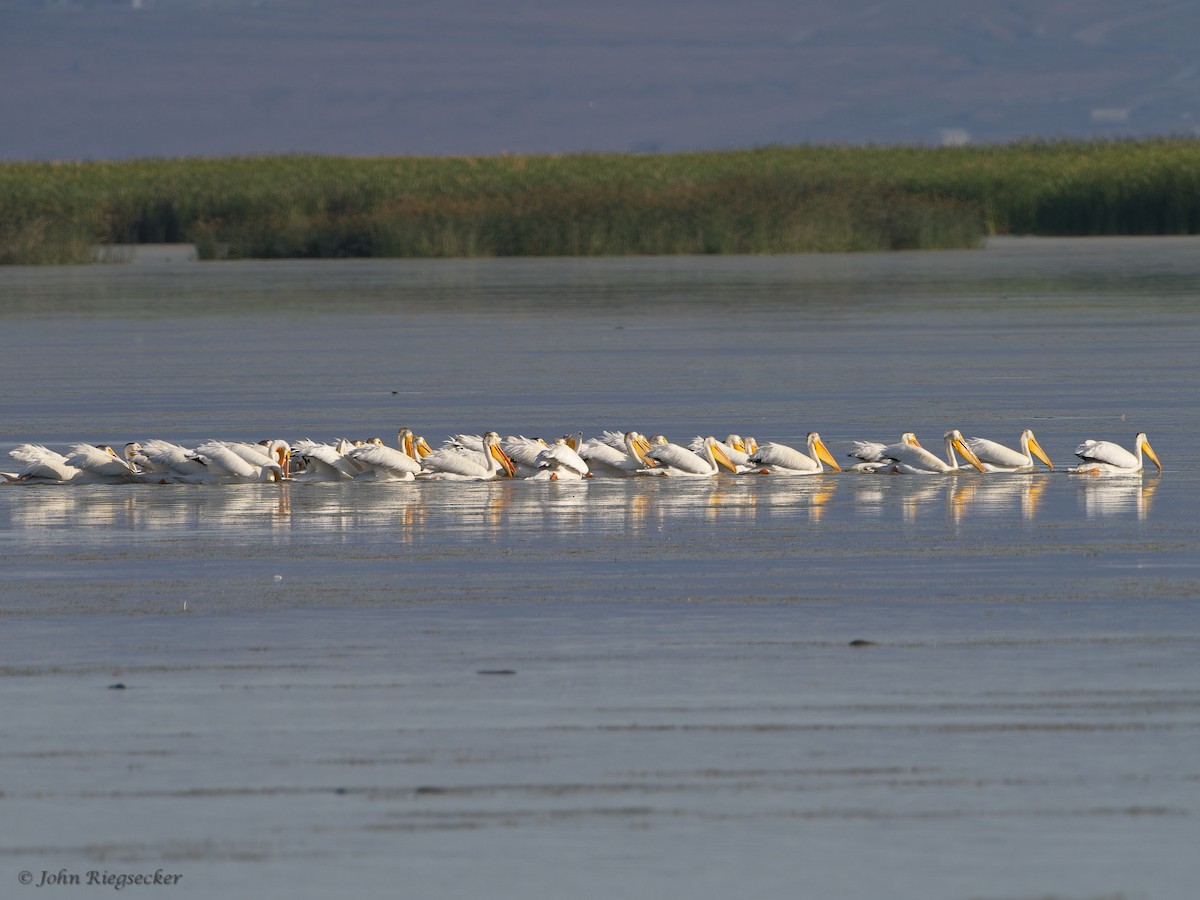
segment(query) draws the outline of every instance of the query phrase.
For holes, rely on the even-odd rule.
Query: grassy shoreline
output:
[[[301,155],[241,158],[147,159],[118,162],[0,163],[0,265],[90,262],[94,244],[194,242],[202,258],[448,257],[812,252],[972,247],[990,234],[1107,235],[1200,234],[1200,140],[1156,139],[1112,142],[1038,142],[955,148],[808,146],[677,154],[587,154],[548,156],[345,158]]]

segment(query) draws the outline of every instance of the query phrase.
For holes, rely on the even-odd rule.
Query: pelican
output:
[[[545,440],[538,438],[530,438],[523,436],[508,436],[503,439],[501,446],[505,453],[513,463],[516,469],[516,474],[522,477],[528,477],[538,473],[538,457],[548,446]]]
[[[397,441],[399,450],[386,446],[381,440],[369,442],[363,446],[352,449],[345,455],[363,470],[357,477],[384,480],[412,480],[422,467],[419,454],[419,445],[410,428],[403,427],[398,430]]]
[[[235,442],[209,441],[196,448],[196,453],[206,464],[209,473],[201,480],[222,483],[262,482],[280,481],[284,476],[284,467],[282,463],[285,457],[282,447],[276,448],[277,454],[274,458],[263,451],[256,454],[248,448],[260,446]]]
[[[852,441],[852,449],[847,455],[852,458],[856,458],[862,461],[850,467],[850,471],[873,473],[892,461],[892,457],[887,453],[890,449],[901,444],[906,444],[917,447],[921,446],[914,432],[906,432],[901,435],[900,440],[897,444],[885,444],[880,442]]]
[[[952,428],[943,436],[946,441],[946,458],[942,460],[918,444],[903,442],[886,446],[879,454],[883,457],[881,462],[871,464],[871,472],[891,472],[903,475],[935,475],[961,471],[959,457],[954,455],[955,450],[982,473],[987,471],[957,428]]]
[[[66,462],[83,472],[83,478],[90,481],[119,483],[133,481],[137,473],[132,464],[117,454],[111,447],[105,445],[97,446],[81,443],[71,445],[71,455],[66,458]]]
[[[959,430],[951,429],[944,434],[946,459],[942,460],[932,453],[919,445],[904,443],[888,446],[886,453],[892,460],[891,471],[902,474],[941,474],[961,471],[955,451],[962,454],[965,459],[980,472],[985,472],[982,463],[968,445]]]
[[[836,471],[842,470],[816,431],[807,434],[807,454],[785,445],[771,442],[764,444],[748,457],[747,464],[751,470],[759,474],[808,475],[823,473],[823,463],[829,465]]]
[[[744,472],[749,470],[748,456],[753,452],[748,447],[746,441],[738,434],[729,434],[724,442],[718,442],[720,448],[739,472]],[[697,453],[703,452],[704,437],[697,436],[688,445],[689,449]]]
[[[1053,472],[1054,467],[1035,437],[1033,431],[1027,428],[1022,431],[1019,438],[1019,450],[1015,450],[984,438],[972,437],[967,440],[967,444],[981,461],[987,472],[1022,472],[1035,470],[1034,455],[1040,460]]]
[[[496,432],[490,431],[481,439],[485,453],[482,462],[474,452],[468,454],[448,447],[444,447],[424,457],[420,477],[433,480],[480,481],[493,479],[503,476],[512,478],[515,474],[515,466],[500,445],[500,437]]]
[[[1068,470],[1071,474],[1106,475],[1137,474],[1143,471],[1143,451],[1154,463],[1161,474],[1162,466],[1155,452],[1148,442],[1145,432],[1136,434],[1134,441],[1134,453],[1114,443],[1103,441],[1086,440],[1075,449],[1075,455],[1084,460],[1082,464]]]
[[[579,449],[579,454],[588,464],[590,470],[597,476],[620,477],[629,477],[637,474],[639,470],[655,466],[654,460],[649,460],[644,456],[651,446],[641,433],[630,431],[621,434],[621,448],[615,448],[604,438],[589,440]]]
[[[724,452],[720,443],[710,435],[702,442],[702,453],[695,452],[685,447],[667,442],[653,443],[644,456],[658,463],[657,467],[641,469],[637,474],[648,475],[695,477],[711,477],[717,474],[720,466],[724,466],[732,472],[736,473],[737,469]]]
[[[143,444],[133,458],[141,471],[141,480],[165,483],[178,483],[201,482],[212,479],[207,465],[195,451],[174,443],[159,439],[150,439]]]
[[[571,445],[570,438],[564,437],[543,448],[536,458],[535,464],[537,471],[526,480],[578,480],[591,476],[588,464]],[[581,443],[581,434],[578,438]]]
[[[5,473],[6,482],[41,483],[53,483],[70,481],[81,475],[81,470],[69,462],[66,457],[41,445],[25,443],[8,452],[11,457],[24,465],[17,473]]]
[[[319,444],[309,440],[297,441],[292,451],[300,457],[304,464],[303,469],[296,474],[294,480],[306,482],[325,482],[350,480],[358,476],[363,471],[349,455],[356,448],[349,440],[341,439],[335,444]]]

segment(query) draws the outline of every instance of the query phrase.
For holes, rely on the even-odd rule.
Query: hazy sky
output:
[[[359,155],[689,150],[799,143],[945,143],[1009,141],[1027,137],[1097,137],[1200,133],[1200,3],[1137,0],[1009,0],[987,3],[922,0],[917,2],[649,0],[439,0],[435,3],[286,0],[0,0],[0,159],[78,159],[311,152]]]

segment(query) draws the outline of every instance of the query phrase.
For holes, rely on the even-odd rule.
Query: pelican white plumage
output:
[[[985,438],[973,437],[967,439],[967,444],[980,460],[987,472],[1027,472],[1035,469],[1034,457],[1040,460],[1052,471],[1054,466],[1036,439],[1032,430],[1027,428],[1020,433],[1018,451]]]
[[[281,481],[284,476],[284,466],[280,460],[285,459],[281,448],[277,448],[278,455],[274,458],[263,453],[256,456],[245,448],[260,445],[247,445],[236,442],[209,441],[197,447],[195,453],[207,464],[207,474],[202,480],[206,482],[229,483]]]
[[[901,474],[943,474],[961,471],[956,453],[960,453],[971,465],[981,472],[986,471],[981,462],[965,441],[960,431],[952,428],[944,434],[944,442],[946,459],[941,459],[920,445],[903,442],[888,446],[884,454],[890,460],[890,464],[884,463],[885,470]]]
[[[909,431],[902,434],[899,441],[895,444],[886,444],[881,442],[865,441],[852,441],[848,457],[859,459],[859,463],[850,466],[848,471],[855,472],[874,473],[881,470],[893,461],[888,452],[891,448],[902,444],[906,444],[919,447],[920,444],[914,432]]]
[[[290,445],[285,441],[276,439],[257,443],[238,441],[229,441],[219,442],[226,448],[254,466],[261,466],[265,464],[274,464],[279,466],[281,472],[285,475],[289,474],[291,450]]]
[[[630,477],[636,475],[640,469],[654,467],[655,463],[644,455],[651,445],[638,431],[621,432],[621,447],[614,447],[603,437],[586,441],[578,451],[580,456],[584,459],[595,476],[600,477]],[[605,435],[614,434],[606,431]]]
[[[67,457],[42,445],[26,443],[15,448],[9,452],[9,456],[23,465],[16,473],[5,473],[5,481],[15,483],[58,483],[72,481],[82,474],[80,469],[68,462]]]
[[[489,431],[483,437],[484,456],[481,461],[478,454],[472,451],[464,452],[448,447],[439,448],[423,458],[423,469],[419,477],[432,480],[478,481],[515,476],[515,467],[500,445],[500,437],[495,431]]]
[[[68,464],[80,470],[82,474],[79,478],[95,482],[123,483],[135,480],[136,470],[128,461],[120,456],[109,446],[78,443],[71,446],[71,454],[65,459]]]
[[[536,472],[525,480],[545,480],[549,481],[568,480],[578,480],[592,476],[588,464],[571,445],[569,439],[565,437],[558,439],[544,448],[538,455],[535,462]],[[582,443],[581,434],[577,439]]]
[[[201,483],[212,478],[206,463],[195,451],[174,443],[159,439],[151,439],[142,444],[132,460],[141,470],[141,480],[165,483]]]
[[[698,453],[686,447],[667,442],[652,444],[644,456],[655,461],[658,466],[639,470],[638,474],[674,477],[711,477],[717,475],[721,466],[736,474],[737,468],[725,454],[721,444],[714,437],[709,436],[702,442],[702,452]]]
[[[348,439],[341,439],[334,444],[321,444],[308,440],[297,441],[290,451],[300,457],[304,467],[294,475],[294,480],[300,482],[325,482],[348,481],[358,476],[363,470],[348,455],[356,448]]]
[[[746,442],[740,435],[731,434],[722,442],[718,442],[720,448],[738,471],[743,472],[749,470],[748,458],[751,452],[748,448]],[[688,446],[695,453],[702,453],[704,438],[700,436],[695,436]]]
[[[516,470],[516,476],[527,478],[538,472],[538,457],[548,446],[545,440],[540,438],[531,438],[522,436],[506,436],[501,442],[501,447],[514,465]]]
[[[1139,432],[1134,438],[1134,451],[1132,452],[1112,442],[1104,441],[1086,440],[1075,449],[1075,454],[1084,462],[1068,470],[1071,474],[1101,475],[1113,475],[1136,474],[1143,472],[1143,451],[1153,462],[1161,474],[1162,466],[1155,452],[1150,445],[1145,432]]]
[[[863,441],[853,441],[848,456],[869,463],[881,463],[892,459],[886,452],[897,444],[886,444],[881,442]],[[900,436],[899,444],[908,444],[914,446],[921,446],[914,432],[905,432]]]
[[[353,448],[345,455],[363,470],[357,477],[384,480],[412,480],[421,470],[417,440],[409,428],[403,427],[398,430],[397,441],[398,449],[386,446],[380,441],[372,441],[360,447]]]
[[[816,431],[807,433],[807,454],[784,444],[769,442],[761,446],[746,459],[750,471],[760,474],[797,475],[814,475],[824,472],[823,464],[827,464],[839,472],[841,468]]]

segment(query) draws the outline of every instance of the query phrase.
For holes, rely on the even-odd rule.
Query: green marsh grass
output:
[[[114,162],[0,164],[0,264],[87,262],[97,244],[193,242],[203,258],[441,257],[818,252],[972,247],[986,234],[1183,234],[1200,232],[1200,141],[1165,139],[1115,142],[1040,142],[956,148],[806,146],[679,154],[588,154],[548,156],[342,158],[303,155],[248,158],[149,159]]]

